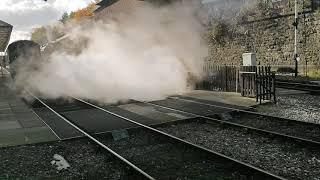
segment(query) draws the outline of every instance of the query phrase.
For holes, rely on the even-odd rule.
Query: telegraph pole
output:
[[[299,76],[298,75],[298,58],[297,45],[297,41],[298,25],[298,7],[297,0],[295,0],[295,20],[294,24],[295,28],[295,33],[294,48],[294,53],[295,69],[295,77]]]

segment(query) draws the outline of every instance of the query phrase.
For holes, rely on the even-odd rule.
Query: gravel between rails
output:
[[[295,94],[293,95],[280,95],[277,97],[277,101],[278,101],[276,105],[266,105],[258,106],[257,109],[260,112],[271,115],[276,116],[303,121],[309,122],[318,123],[320,124],[320,96],[316,96],[308,94]]]
[[[147,173],[157,179],[179,179],[179,180],[196,179],[250,179],[244,175],[235,171],[235,167],[229,167],[230,163],[226,163],[225,161],[219,161],[219,158],[211,158],[208,154],[193,148],[187,147],[183,144],[178,143],[174,141],[168,141],[168,138],[154,135],[154,134],[144,130],[133,132],[129,132],[130,136],[121,140],[115,141],[107,137],[98,137],[99,140],[113,149],[122,156],[130,161],[139,167]]]
[[[290,179],[301,179],[305,180],[309,179],[316,180],[320,180],[320,152],[315,151],[297,146],[288,142],[285,142],[255,134],[249,134],[245,132],[233,129],[226,129],[219,126],[203,123],[198,123],[194,122],[184,124],[172,125],[168,127],[159,127],[158,129],[191,142],[208,148],[234,158],[281,176]]]
[[[98,147],[85,139],[79,140],[71,140],[60,142],[54,142],[50,143],[1,148],[0,149],[0,179],[74,179],[78,180],[79,179],[130,179],[130,174],[128,174],[129,168],[125,166],[122,162],[109,153]],[[51,165],[51,162],[54,154],[58,154],[62,156],[67,160],[71,167],[67,170],[58,171],[55,166]]]
[[[272,117],[259,116],[251,114],[241,113],[237,114],[235,112],[229,120],[228,116],[225,120],[235,123],[238,123],[244,125],[261,129],[273,131],[289,135],[295,136],[320,142],[320,126],[316,126],[312,124],[303,124],[297,123],[293,121],[289,122],[286,121],[272,120]]]

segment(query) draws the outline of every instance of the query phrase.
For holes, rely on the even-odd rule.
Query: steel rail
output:
[[[320,85],[316,84],[307,83],[295,82],[286,81],[280,80],[276,80],[276,83],[282,84],[297,85],[307,86],[311,87],[320,88]]]
[[[31,109],[34,114],[49,128],[56,137],[60,140],[66,140],[62,138],[47,124],[43,119],[44,118],[42,118],[32,109]]]
[[[209,153],[223,158],[236,163],[245,167],[253,170],[257,172],[267,176],[271,178],[285,180],[285,178],[278,176],[246,163],[242,162],[238,160],[227,156],[222,154],[206,148],[192,143],[169,134],[159,130],[146,125],[140,123],[120,115],[105,109],[101,107],[81,99],[80,98],[72,97],[73,98],[81,102],[96,108],[107,113],[119,118],[145,128],[152,131],[153,132],[160,134],[175,140],[181,143],[182,143],[186,144],[190,146]]]
[[[320,147],[320,142],[315,141],[298,137],[293,136],[280,133],[267,130],[265,130],[257,128],[244,125],[222,120],[217,119],[202,115],[189,112],[173,108],[168,107],[161,105],[156,104],[148,102],[142,102],[140,103],[148,104],[152,106],[154,106],[170,110],[187,114],[209,120],[210,121],[222,124],[226,124],[232,126],[243,129],[255,131],[261,133],[278,136],[278,137],[285,138],[296,141],[297,142],[303,142],[312,146]],[[139,102],[141,101],[136,101]]]
[[[280,88],[296,90],[304,91],[316,94],[320,94],[320,86],[318,85],[302,83],[291,82],[277,81],[276,82],[276,87]]]
[[[151,180],[155,180],[156,179],[152,177],[129,161],[121,156],[111,149],[89,134],[77,126],[69,120],[57,112],[52,108],[44,102],[30,92],[28,92],[28,93],[42,104],[51,111],[74,128],[80,132],[93,141],[101,147],[103,148],[115,156],[129,166],[142,175],[146,178]]]
[[[301,121],[293,119],[284,118],[276,116],[269,115],[258,113],[259,112],[249,111],[247,110],[224,106],[211,104],[202,102],[199,101],[203,101],[202,99],[198,99],[192,98],[192,101],[191,99],[187,99],[181,96],[177,97],[169,97],[169,99],[179,100],[188,102],[195,103],[203,105],[205,105],[213,107],[221,108],[230,110],[238,112],[241,112],[253,115],[261,116],[266,117],[273,118],[272,122],[273,121],[287,121],[304,124],[307,125],[311,125],[318,126],[320,129],[320,124],[315,123],[311,122]]]

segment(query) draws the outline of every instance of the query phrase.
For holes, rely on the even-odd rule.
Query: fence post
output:
[[[255,90],[256,102],[258,102],[258,97],[259,95],[258,90],[258,86],[259,82],[257,81],[259,81],[259,77],[257,69],[257,67],[255,67]]]
[[[266,67],[264,66],[262,67],[263,73],[263,100],[266,100],[266,87],[267,89],[266,81],[267,77],[266,79],[267,75],[266,77]]]
[[[238,78],[239,74],[239,72],[236,68],[235,70],[235,74],[236,74],[235,80],[236,78],[236,84],[235,82],[236,86],[236,92],[238,92],[238,80],[239,76]]]
[[[262,102],[262,94],[261,96],[262,90],[262,77],[261,72],[261,68],[259,65],[259,78],[260,76],[259,83],[259,93],[260,105]]]
[[[277,103],[276,94],[276,89],[275,84],[276,78],[275,80],[275,75],[276,74],[272,73],[272,83],[273,93],[274,103]]]
[[[272,79],[271,66],[269,66],[268,69],[268,78],[269,76],[268,81],[269,95],[269,100],[273,99],[272,98],[272,86],[271,82],[272,84]]]
[[[224,69],[225,73],[224,76],[225,74],[224,84],[225,82],[224,87],[225,85],[224,90],[224,91],[228,91],[228,72],[227,65],[224,65]]]
[[[244,79],[244,75],[242,72],[240,75],[241,80],[240,84],[241,82],[241,95],[244,96],[245,94],[245,86]]]

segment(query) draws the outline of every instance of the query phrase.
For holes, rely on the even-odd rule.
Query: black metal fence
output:
[[[256,95],[256,66],[241,66],[240,69],[239,73],[240,75],[240,91],[242,96],[249,97],[255,97]]]
[[[256,82],[257,86],[256,91],[256,100],[257,102],[260,101],[260,105],[262,100],[273,100],[275,104],[276,102],[276,97],[275,78],[275,74],[271,71],[271,67],[270,66],[266,67],[261,66],[261,67],[256,68]]]
[[[209,62],[204,65],[205,76],[202,82],[198,83],[196,87],[198,89],[216,91],[235,92],[239,92],[242,96],[247,97],[255,97],[257,101],[260,101],[260,103],[265,100],[272,100],[276,103],[275,84],[275,74],[271,70],[270,66],[223,66],[215,65]]]
[[[272,72],[270,66],[244,66],[240,67],[240,85],[241,95],[247,97],[255,97],[257,102],[261,102],[265,100],[274,100],[272,101],[276,103],[276,99],[275,78],[275,73]]]
[[[237,92],[238,90],[238,78],[239,78],[238,74],[239,70],[237,66],[221,66],[215,65],[211,63],[206,63],[204,67],[205,76],[202,82],[198,83],[196,87],[199,89],[216,91]]]

